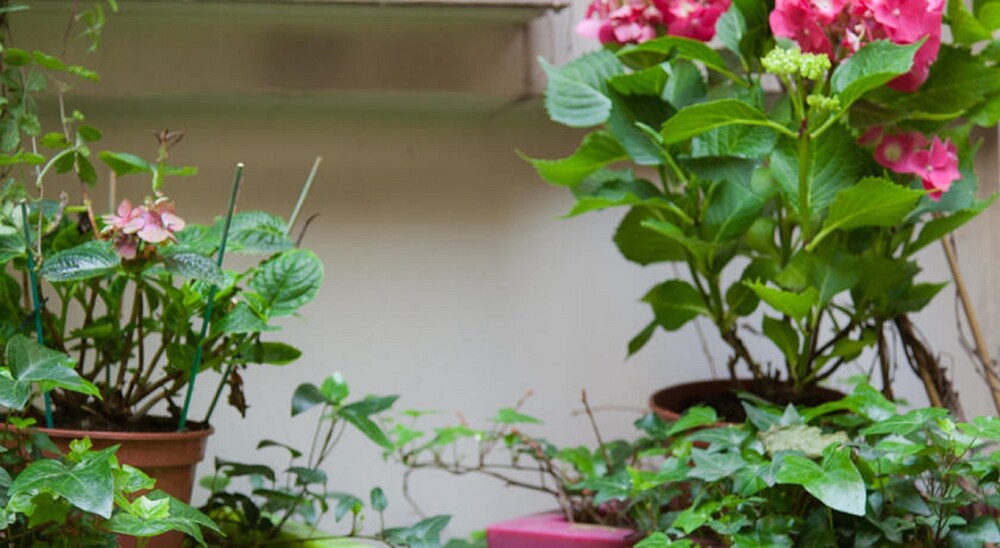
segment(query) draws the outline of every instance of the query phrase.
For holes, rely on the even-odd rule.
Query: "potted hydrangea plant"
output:
[[[592,128],[574,154],[555,160],[529,159],[545,181],[569,189],[577,201],[569,215],[616,207],[627,210],[613,238],[624,258],[644,266],[672,263],[677,266],[643,296],[654,316],[627,347],[637,353],[658,330],[675,331],[699,318],[709,320],[728,349],[729,380],[713,383],[712,389],[728,392],[736,385],[778,402],[818,402],[831,396],[815,392],[818,385],[867,348],[876,352],[884,392],[889,396],[895,368],[889,330],[897,329],[907,363],[924,379],[933,404],[945,404],[955,395],[934,356],[916,334],[908,315],[922,309],[946,284],[919,281],[916,252],[941,239],[985,209],[990,201],[977,200],[973,162],[979,145],[973,130],[995,126],[1000,115],[1000,70],[995,66],[1000,45],[992,39],[991,3],[979,2],[971,13],[963,3],[936,0],[734,1],[595,0],[576,29],[604,45],[558,68],[542,63],[549,78],[544,101],[551,120],[571,127]],[[690,386],[653,397],[654,403],[681,393],[684,397],[666,404],[682,408],[707,399],[740,415],[732,395],[691,397]],[[772,353],[754,353],[746,340],[760,335],[772,343]]]
[[[190,497],[194,466],[203,458],[209,419],[225,387],[230,388],[229,403],[245,411],[241,373],[249,364],[288,364],[300,356],[298,349],[269,337],[273,319],[294,314],[314,297],[323,279],[323,267],[314,253],[297,247],[288,234],[315,173],[315,165],[290,222],[265,212],[235,210],[243,165],[238,166],[228,210],[220,203],[221,216],[205,225],[188,222],[167,194],[169,178],[196,175],[196,168],[170,165],[169,152],[184,135],[164,130],[156,133],[156,157],[149,161],[134,154],[97,150],[102,133],[86,123],[82,113],[65,110],[64,92],[75,78],[97,79],[91,71],[43,52],[19,49],[3,34],[0,117],[0,290],[0,345],[25,335],[65,357],[60,363],[84,381],[89,390],[67,390],[59,383],[41,382],[33,410],[21,410],[21,392],[0,390],[0,404],[8,409],[8,421],[31,416],[64,449],[72,439],[89,437],[96,449],[120,443],[119,458],[158,477],[160,487],[183,501]],[[105,17],[101,2],[72,8],[71,25],[86,24],[81,36],[96,36]],[[151,182],[147,196],[140,204],[114,197],[116,178],[146,178]],[[204,419],[190,415],[191,393],[201,371],[218,373],[200,383],[215,396]],[[61,109],[52,128],[42,122],[35,98],[53,81]],[[110,177],[111,202],[118,204],[115,211],[100,215],[90,197],[97,183]],[[47,182],[53,174],[64,174],[79,181],[79,194],[54,196]],[[258,256],[260,260],[238,271],[222,268],[226,252]],[[28,381],[27,373],[11,368],[12,381]],[[108,169],[99,173],[98,158]]]

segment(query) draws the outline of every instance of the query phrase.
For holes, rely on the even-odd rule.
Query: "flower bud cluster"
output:
[[[797,49],[783,49],[778,47],[771,50],[761,61],[765,69],[770,73],[783,77],[792,77],[797,76],[814,81],[819,81],[823,79],[826,73],[832,66],[829,57],[824,54],[804,53]]]

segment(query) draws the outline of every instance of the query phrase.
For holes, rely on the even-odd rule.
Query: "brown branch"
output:
[[[597,423],[587,398],[586,390],[584,389],[581,393],[581,400],[587,415],[603,458],[610,473],[612,467],[612,462],[608,454],[600,433]]]
[[[880,321],[877,328],[877,346],[882,382],[882,392],[885,397],[891,401],[895,400],[892,389],[891,380],[892,364],[888,352],[888,347],[884,333],[883,325]]]
[[[749,351],[740,337],[736,334],[735,330],[730,330],[722,335],[723,340],[732,348],[738,358],[743,360],[750,369],[755,379],[764,379],[765,375],[759,365],[753,359]],[[735,375],[735,362],[730,364],[731,374]]]
[[[972,334],[975,345],[976,355],[980,362],[980,367],[989,387],[995,410],[1000,414],[1000,380],[995,369],[995,364],[989,354],[984,336],[965,283],[959,267],[956,250],[950,237],[941,238],[941,243],[954,281],[956,286],[956,290]]]

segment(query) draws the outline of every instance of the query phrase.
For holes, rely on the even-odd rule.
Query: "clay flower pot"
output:
[[[768,383],[751,380],[710,380],[679,384],[664,388],[654,393],[649,400],[649,408],[665,421],[676,421],[688,408],[700,405],[708,405],[716,409],[720,417],[727,417],[729,421],[719,421],[718,426],[744,421],[743,410],[735,391],[746,391],[783,406],[788,403],[811,405],[817,405],[843,398],[844,394],[835,390],[819,387],[813,387],[799,394],[791,394],[784,383]]]
[[[633,546],[635,531],[628,529],[598,525],[568,522],[561,512],[551,512],[513,519],[491,525],[486,530],[488,547],[493,548],[621,548]]]

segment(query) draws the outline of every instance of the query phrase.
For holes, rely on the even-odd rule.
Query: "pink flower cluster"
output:
[[[935,135],[929,144],[924,134],[916,132],[888,133],[882,128],[876,127],[866,132],[858,142],[865,145],[875,145],[874,157],[879,164],[897,173],[917,175],[921,178],[924,188],[930,191],[931,199],[940,200],[941,195],[948,190],[953,182],[961,178],[958,166],[958,158],[956,146],[948,139],[943,142]]]
[[[174,233],[184,228],[185,222],[177,216],[174,204],[164,196],[158,196],[156,200],[133,208],[129,199],[124,199],[119,206],[116,213],[104,216],[105,226],[101,233],[107,234],[113,239],[118,252],[125,260],[136,258],[140,242],[158,244],[168,240],[175,240]]]
[[[944,0],[776,0],[775,8],[770,15],[770,25],[774,35],[795,40],[804,52],[828,54],[832,59],[849,57],[867,42],[885,39],[897,44],[912,44],[927,36],[926,40],[916,53],[912,69],[888,83],[890,87],[902,92],[914,92],[926,79],[931,65],[936,59],[940,48]]]
[[[715,36],[715,25],[720,16],[728,9],[730,0],[593,0],[587,10],[585,17],[576,27],[577,34],[598,40],[603,44],[611,43],[620,45],[641,43],[653,39],[664,29],[667,34],[686,37],[703,41],[710,41]]]

